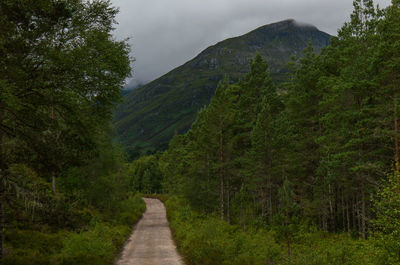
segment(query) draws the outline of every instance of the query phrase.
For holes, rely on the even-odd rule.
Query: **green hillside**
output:
[[[188,129],[194,120],[198,110],[209,103],[218,82],[227,74],[232,81],[238,81],[249,69],[249,61],[258,53],[268,60],[271,70],[271,76],[275,83],[279,83],[285,78],[287,70],[285,66],[292,54],[299,57],[310,40],[318,53],[321,48],[329,44],[330,35],[320,31],[315,26],[298,24],[293,20],[286,20],[280,22],[263,26],[242,36],[228,39],[206,49],[193,59],[181,66],[176,68],[163,76],[140,88],[136,89],[124,97],[124,102],[116,113],[115,120],[118,138],[128,151],[142,153],[166,148],[168,142],[176,132],[183,133]]]

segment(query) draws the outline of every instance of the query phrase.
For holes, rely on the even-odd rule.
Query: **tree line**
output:
[[[118,203],[126,199],[129,182],[123,173],[125,157],[122,150],[113,143],[111,120],[114,108],[121,100],[121,89],[125,79],[130,73],[130,48],[125,40],[116,40],[112,35],[118,10],[105,0],[86,1],[80,0],[28,0],[10,1],[0,1],[0,195],[0,254],[3,254],[3,238],[6,242],[6,252],[12,256],[12,249],[25,246],[12,245],[19,233],[28,235],[26,242],[33,240],[29,231],[56,232],[60,230],[76,231],[88,227],[92,219],[107,220],[106,215],[118,211]],[[16,258],[24,256],[23,252],[16,252]],[[26,258],[33,264],[35,258]]]
[[[296,58],[288,65],[289,71],[287,82],[277,85],[271,81],[267,62],[258,54],[250,63],[250,70],[244,79],[236,83],[231,83],[228,76],[220,82],[210,103],[199,112],[196,121],[185,135],[175,135],[166,151],[157,155],[159,168],[163,176],[163,191],[184,196],[195,210],[206,213],[218,213],[221,219],[245,228],[251,225],[273,226],[280,227],[282,234],[289,241],[293,227],[307,224],[329,232],[348,232],[365,238],[377,228],[376,221],[392,210],[389,201],[397,198],[389,186],[398,182],[399,162],[399,136],[400,16],[400,1],[394,0],[385,10],[375,6],[372,0],[356,0],[350,19],[338,32],[337,37],[332,37],[330,45],[319,54],[315,54],[311,45],[305,49],[301,58]],[[389,218],[392,223],[397,215],[393,213]]]

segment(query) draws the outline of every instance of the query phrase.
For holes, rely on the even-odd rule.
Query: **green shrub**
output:
[[[9,265],[23,265],[27,264],[40,265],[54,264],[54,259],[52,256],[60,252],[63,246],[62,242],[66,235],[66,232],[61,231],[57,233],[46,233],[38,231],[13,229],[11,230],[6,230],[5,237],[5,255],[0,264]]]
[[[113,255],[116,250],[114,245],[112,241],[113,235],[114,230],[107,225],[103,223],[97,223],[94,228],[84,232],[80,233],[71,233],[64,241],[64,247],[61,253],[66,256],[71,256],[71,257],[79,255],[98,256],[104,259],[109,259],[109,257]]]
[[[115,205],[114,215],[109,217],[103,216],[98,212],[86,209],[79,210],[81,215],[92,217],[91,225],[85,226],[81,232],[65,231],[60,231],[57,233],[46,233],[38,231],[24,230],[7,230],[5,237],[5,256],[0,264],[20,265],[18,264],[56,265],[57,264],[74,265],[92,264],[96,265],[111,264],[120,249],[131,232],[133,224],[138,221],[145,209],[145,204],[139,195],[129,197]]]
[[[62,250],[60,259],[62,264],[108,264],[112,261],[120,246],[122,246],[127,236],[130,232],[130,228],[127,226],[118,226],[112,227],[104,223],[97,223],[93,228],[81,233],[71,233],[64,241],[64,246]],[[101,263],[96,261],[102,261]]]
[[[61,252],[61,264],[110,264],[130,233],[132,228],[133,224],[137,222],[140,218],[145,209],[145,204],[139,195],[134,196],[130,196],[116,205],[115,208],[116,213],[109,223],[101,222],[96,222],[89,230],[79,233],[72,233],[64,240],[63,244],[64,246]]]
[[[146,206],[144,202],[140,196],[138,195],[134,195],[136,196],[131,196],[128,198],[120,202],[117,206],[118,211],[113,220],[115,221],[119,224],[130,226],[134,225],[140,218],[145,210]]]
[[[110,261],[104,260],[103,258],[96,255],[80,254],[73,256],[66,256],[62,257],[58,260],[57,264],[62,265],[81,265],[85,264],[98,265],[107,265],[111,264]]]
[[[17,248],[21,250],[27,250],[36,251],[39,253],[49,253],[47,254],[57,253],[62,247],[62,241],[65,236],[65,232],[53,233],[45,233],[37,231],[25,230],[6,230],[5,237],[6,242],[8,247]]]
[[[169,195],[165,194],[143,194],[143,197],[147,198],[151,198],[158,199],[164,203],[169,199]]]
[[[175,239],[179,250],[186,260],[187,265],[266,265],[316,265],[327,264],[336,265],[355,264],[359,265],[390,264],[385,261],[383,253],[376,245],[379,240],[372,238],[368,240],[356,239],[347,234],[332,234],[300,226],[293,240],[289,256],[285,242],[279,242],[279,229],[272,228],[268,230],[249,226],[245,231],[240,227],[225,222],[214,216],[201,215],[192,210],[185,201],[176,197],[171,197],[166,201],[167,211]]]
[[[168,213],[174,235],[177,242],[178,248],[185,259],[187,264],[217,265],[233,264],[237,265],[246,264],[261,264],[265,265],[267,261],[272,262],[281,254],[281,249],[279,245],[274,242],[273,233],[264,231],[250,231],[244,232],[238,227],[227,223],[215,217],[200,215],[193,211],[181,200],[175,197],[171,197],[166,203]]]
[[[51,257],[47,255],[41,253],[36,250],[18,250],[20,251],[15,251],[7,255],[1,260],[0,264],[5,265],[28,265],[26,264],[33,265],[51,265],[55,264]]]

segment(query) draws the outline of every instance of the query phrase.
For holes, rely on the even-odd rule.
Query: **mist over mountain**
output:
[[[249,69],[249,61],[258,53],[268,60],[273,81],[277,84],[285,80],[287,70],[286,65],[290,60],[291,56],[301,57],[303,49],[311,42],[316,52],[320,51],[323,47],[329,44],[330,35],[319,30],[314,26],[290,19],[260,27],[242,36],[227,39],[207,48],[193,59],[155,80],[128,93],[124,97],[124,102],[119,108],[115,117],[115,123],[117,131],[118,139],[128,150],[140,153],[151,152],[166,148],[169,141],[175,133],[183,133],[188,129],[194,120],[199,109],[208,104],[219,81],[226,75],[233,82],[240,80]]]

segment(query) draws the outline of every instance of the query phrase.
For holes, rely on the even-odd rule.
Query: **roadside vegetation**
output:
[[[87,264],[106,265],[113,264],[124,243],[130,234],[134,225],[140,218],[145,209],[145,204],[139,195],[130,195],[120,202],[112,205],[114,209],[106,212],[101,213],[95,208],[90,209],[86,208],[79,210],[69,217],[76,219],[74,227],[65,227],[61,226],[54,228],[43,225],[25,225],[25,227],[11,227],[6,230],[5,237],[5,256],[2,261],[2,264],[18,265],[33,264],[41,265],[52,264],[63,264],[68,265],[77,264]]]
[[[148,164],[148,170],[135,170],[150,187],[161,187],[161,192],[176,196],[167,201],[168,212],[179,248],[190,264],[400,264],[400,217],[399,213],[400,153],[399,137],[400,77],[400,1],[393,0],[391,5],[382,10],[369,0],[356,0],[350,18],[331,40],[331,45],[325,48],[317,56],[311,45],[303,51],[302,58],[293,58],[286,82],[276,87],[270,77],[268,63],[259,55],[251,61],[249,74],[234,84],[227,76],[218,86],[210,103],[199,112],[190,130],[185,135],[175,135],[166,151],[153,155],[158,161],[158,169],[154,161]]]
[[[168,214],[177,243],[188,264],[400,264],[400,154],[399,131],[400,84],[400,0],[394,0],[384,11],[376,8],[371,0],[356,0],[351,18],[331,40],[331,44],[316,55],[311,45],[289,65],[288,82],[275,86],[270,77],[268,64],[259,54],[251,61],[249,74],[235,84],[227,77],[220,82],[210,103],[200,111],[190,130],[185,135],[175,135],[166,151],[140,158],[127,165],[124,152],[112,140],[112,127],[110,123],[114,108],[121,99],[121,88],[130,71],[129,47],[125,41],[116,41],[111,34],[117,12],[108,1],[21,0],[0,2],[0,132],[0,255],[2,264],[111,264],[133,225],[146,208],[137,192],[169,195],[158,197],[166,201]]]
[[[179,251],[183,255],[187,265],[203,264],[208,265],[239,265],[243,264],[250,265],[271,265],[275,264],[290,265],[308,265],[333,264],[337,265],[352,264],[366,265],[379,264],[398,264],[396,260],[391,259],[390,255],[396,252],[389,253],[378,238],[372,237],[368,241],[347,233],[331,233],[319,230],[305,224],[296,226],[289,236],[285,230],[277,226],[267,226],[253,225],[245,227],[231,224],[221,220],[217,215],[206,215],[193,210],[182,198],[172,197],[166,201],[169,220]]]
[[[144,202],[133,192],[128,175],[124,151],[113,142],[111,120],[115,106],[121,101],[121,87],[131,71],[128,45],[126,41],[115,40],[111,35],[117,12],[108,1],[21,0],[17,1],[0,1],[0,229],[0,263],[14,265],[21,264],[112,264],[134,223],[139,219],[145,208]]]

